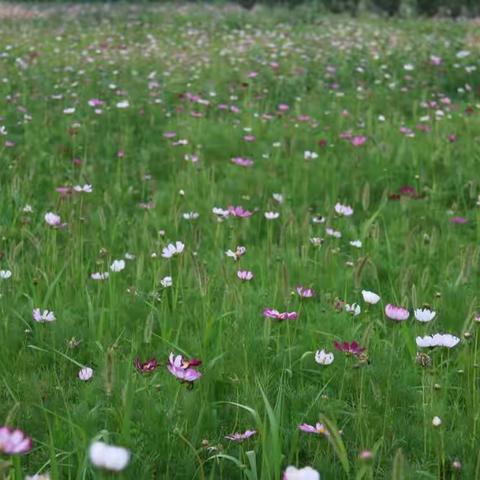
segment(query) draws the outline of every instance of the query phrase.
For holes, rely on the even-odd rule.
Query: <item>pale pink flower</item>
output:
[[[296,292],[300,297],[305,298],[311,298],[315,296],[316,292],[311,288],[309,288],[301,286],[297,286],[296,288]]]
[[[251,167],[254,163],[254,161],[248,158],[237,157],[233,157],[230,161],[236,165],[243,167]]]
[[[228,210],[230,215],[235,216],[233,217],[247,218],[253,215],[254,214],[250,211],[245,209],[241,206],[228,206]]]
[[[250,271],[244,270],[241,270],[237,271],[237,276],[240,280],[245,281],[249,281],[253,279],[253,273]]]
[[[32,439],[25,434],[22,430],[18,429],[13,429],[3,425],[0,429],[0,452],[8,455],[23,454],[29,452],[32,448]]]
[[[270,318],[270,319],[282,321],[285,320],[295,320],[299,317],[298,316],[297,312],[279,312],[278,310],[274,309],[266,308],[263,312],[263,316],[266,318]]]
[[[196,359],[188,360],[184,359],[183,355],[176,355],[176,356],[172,353],[170,353],[169,360],[167,367],[171,374],[181,381],[184,382],[192,383],[200,378],[203,375],[193,367],[195,367],[201,364],[201,361]]]
[[[46,309],[42,311],[38,308],[34,308],[32,312],[33,319],[37,322],[42,323],[55,321],[56,319],[53,311],[50,311]]]
[[[45,214],[44,218],[47,224],[51,226],[56,228],[60,228],[66,224],[62,224],[60,216],[52,212],[49,212]]]
[[[92,185],[88,184],[84,184],[83,186],[79,185],[74,186],[73,189],[75,192],[82,193],[80,192],[86,193],[90,193],[94,190],[93,189]]]
[[[338,203],[336,203],[335,208],[334,206],[335,211],[338,215],[345,216],[349,216],[353,215],[354,212],[352,207]]]
[[[314,425],[312,425],[305,423],[298,425],[298,429],[305,433],[315,434],[327,436],[329,435],[329,433],[326,427],[321,423],[318,422]]]
[[[78,372],[78,376],[80,380],[85,381],[87,381],[91,379],[93,375],[93,369],[92,369],[88,367],[84,367]]]
[[[385,313],[387,317],[393,320],[398,321],[404,321],[408,319],[409,317],[409,312],[406,308],[392,304],[387,304],[385,308]]]
[[[353,136],[351,139],[351,144],[355,147],[359,147],[365,144],[367,140],[367,137],[360,135],[356,135],[358,136]]]
[[[236,432],[232,434],[228,435],[225,436],[226,439],[236,442],[241,442],[249,438],[257,433],[256,430],[247,430],[243,433],[240,433]]]

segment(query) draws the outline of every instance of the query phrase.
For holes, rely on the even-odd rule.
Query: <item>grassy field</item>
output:
[[[26,475],[49,472],[52,479],[111,478],[89,461],[89,446],[95,439],[127,448],[132,457],[118,479],[280,480],[287,466],[312,466],[324,479],[480,479],[479,345],[480,177],[480,39],[478,22],[328,18],[308,9],[243,12],[235,7],[85,7],[0,10],[0,328],[0,424],[21,429],[33,440],[23,455],[10,455],[0,437],[0,460],[6,478],[24,479]],[[366,303],[362,290],[379,294],[379,303]],[[343,342],[354,341],[362,347],[345,353]],[[440,332],[455,337],[416,338]],[[249,438],[225,436],[256,430]],[[168,367],[170,353],[184,356]]]

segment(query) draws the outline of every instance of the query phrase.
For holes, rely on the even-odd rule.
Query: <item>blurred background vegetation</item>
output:
[[[259,4],[292,8],[312,7],[317,8],[319,12],[346,13],[354,16],[363,12],[367,12],[389,17],[394,16],[440,16],[456,18],[461,17],[475,17],[480,15],[480,0],[229,0],[229,3],[236,3],[247,9],[252,9]],[[192,3],[223,4],[228,2],[222,0],[109,0],[108,3],[127,3],[131,4],[152,3],[163,4],[169,2],[173,4],[178,3]],[[33,2],[28,0],[24,3],[50,4],[55,3],[94,3],[95,0],[79,0],[75,1],[53,0],[44,1],[40,0]]]

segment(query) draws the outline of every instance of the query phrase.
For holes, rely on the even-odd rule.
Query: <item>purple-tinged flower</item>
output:
[[[182,355],[176,355],[176,356],[172,353],[170,353],[169,360],[167,367],[171,374],[173,375],[182,382],[186,382],[192,384],[203,375],[193,367],[195,367],[201,364],[201,361],[197,359],[193,359],[189,360],[184,359]]]
[[[235,251],[233,251],[230,249],[225,252],[225,255],[234,259],[234,261],[238,261],[242,255],[243,256],[246,252],[246,247],[242,246],[237,246]]]
[[[244,141],[249,142],[253,142],[257,139],[256,138],[255,136],[251,134],[248,134],[243,137]]]
[[[253,436],[257,433],[256,430],[247,430],[243,433],[240,433],[236,432],[225,436],[226,439],[236,442],[241,442]]]
[[[263,312],[263,316],[266,318],[270,318],[270,319],[282,321],[285,320],[295,320],[299,317],[298,316],[297,312],[279,312],[278,310],[274,309],[266,308]]]
[[[468,223],[468,219],[464,218],[466,217],[454,216],[456,217],[452,217],[448,220],[452,223],[457,224],[464,224]]]
[[[33,319],[37,322],[42,323],[55,321],[56,319],[53,311],[50,311],[46,309],[42,312],[39,308],[35,308],[32,313]]]
[[[351,144],[355,147],[359,147],[365,144],[367,140],[367,137],[360,135],[356,135],[358,136],[353,136],[351,139]]]
[[[248,158],[237,157],[233,157],[231,160],[232,163],[239,166],[244,167],[251,167],[254,163],[254,161]]]
[[[91,379],[93,375],[93,369],[88,367],[84,367],[78,372],[78,376],[80,380],[85,381],[87,381]]]
[[[235,216],[233,217],[247,218],[253,215],[254,214],[250,211],[245,209],[241,206],[228,206],[228,210],[230,215]]]
[[[134,365],[137,370],[141,373],[150,373],[154,371],[159,365],[158,361],[154,358],[152,358],[144,362],[141,362],[139,358],[137,356],[134,360]]]
[[[67,197],[73,193],[73,189],[71,187],[65,186],[60,186],[55,189],[57,193],[59,193],[62,198],[63,198]]]
[[[370,460],[374,458],[374,455],[372,451],[370,450],[364,450],[359,453],[359,457],[357,457],[361,460]]]
[[[387,304],[385,308],[385,315],[389,318],[396,321],[404,321],[408,319],[409,317],[409,312],[406,308],[392,304]]]
[[[92,107],[100,107],[100,106],[104,105],[105,102],[99,99],[95,98],[88,100],[88,105]]]
[[[327,436],[329,435],[329,433],[326,427],[321,423],[318,422],[314,425],[312,425],[305,423],[298,425],[298,429],[305,433],[315,434]]]
[[[2,426],[0,429],[0,452],[9,455],[22,454],[26,453],[30,451],[32,447],[32,439],[25,434],[22,430],[18,429],[12,429],[6,426]]]
[[[360,345],[355,341],[350,342],[352,343],[347,342],[339,343],[341,342],[334,341],[334,347],[338,350],[342,352],[350,355],[357,356],[361,355],[365,350],[365,348],[360,347]]]
[[[334,208],[336,213],[341,216],[349,216],[353,215],[354,211],[352,207],[338,203],[337,202]]]
[[[53,212],[49,212],[45,214],[44,218],[47,224],[52,227],[55,228],[62,228],[66,226],[67,224],[61,222],[61,217]]]
[[[251,271],[245,270],[241,270],[237,271],[237,276],[240,280],[245,281],[249,281],[253,279],[253,274]]]
[[[296,289],[297,294],[301,297],[304,298],[311,298],[315,296],[316,292],[311,288],[309,288],[301,286],[297,286]]]

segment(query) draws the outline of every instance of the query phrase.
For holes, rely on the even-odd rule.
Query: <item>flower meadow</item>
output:
[[[83,479],[106,478],[230,480],[427,479],[480,478],[479,424],[480,232],[480,86],[478,21],[357,19],[319,15],[312,7],[293,10],[259,7],[248,13],[230,5],[25,6],[0,12],[0,328],[0,477],[11,479]]]

